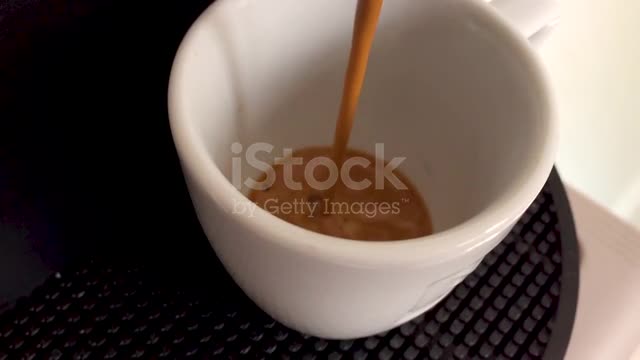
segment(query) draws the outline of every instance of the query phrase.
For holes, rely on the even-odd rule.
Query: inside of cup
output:
[[[387,1],[384,6],[351,139],[351,147],[373,153],[376,144],[384,144],[385,158],[406,157],[401,168],[423,195],[431,213],[435,232],[443,231],[461,223],[501,200],[506,191],[523,181],[535,160],[548,127],[546,108],[540,84],[534,81],[529,60],[507,31],[477,6],[461,0],[433,0],[429,1]],[[212,160],[228,179],[232,181],[232,158],[242,157],[252,144],[262,142],[274,146],[271,152],[257,154],[260,159],[269,162],[282,154],[282,149],[331,144],[338,110],[349,51],[356,1],[334,0],[313,1],[282,0],[242,2],[223,1],[213,6],[192,29],[186,39],[174,71],[177,101],[181,103],[183,118],[192,127],[195,138],[206,146]],[[242,162],[242,178],[256,177],[260,171]]]

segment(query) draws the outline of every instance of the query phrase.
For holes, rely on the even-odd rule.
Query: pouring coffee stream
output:
[[[264,190],[254,190],[249,197],[256,204],[286,221],[310,230],[333,236],[359,240],[400,240],[429,235],[432,231],[429,213],[419,192],[399,170],[392,170],[380,181],[380,167],[386,166],[383,159],[349,148],[348,145],[367,69],[369,57],[382,8],[383,0],[359,0],[355,17],[350,55],[344,79],[343,91],[332,146],[316,148],[308,147],[294,151],[288,164],[276,164],[274,168],[275,182]],[[328,181],[331,171],[326,167],[312,166],[317,159],[331,160],[340,174],[335,181],[327,187],[320,187],[315,184]],[[291,212],[271,205],[275,203],[286,204],[295,209]],[[348,180],[343,179],[342,170],[345,166]],[[291,180],[302,185],[293,188]],[[368,187],[353,186],[368,183]],[[307,172],[308,166],[312,168],[311,175]],[[350,159],[355,162],[347,164]],[[326,179],[319,182],[318,178]],[[394,184],[393,179],[399,180]],[[388,174],[392,180],[386,178]]]
[[[348,65],[345,75],[341,103],[336,125],[332,150],[332,158],[338,169],[342,168],[347,150],[348,144],[356,113],[366,73],[369,57],[382,7],[383,0],[359,0],[356,12],[353,31],[351,49]],[[332,200],[336,186],[341,186],[342,182],[337,180],[336,184],[320,195],[315,195],[327,199]]]
[[[376,31],[378,21],[382,7],[383,0],[359,0],[354,25],[351,51],[348,65],[345,76],[344,86],[338,119],[336,125],[335,135],[333,147],[334,155],[334,160],[340,169],[343,163],[360,96],[366,73],[370,51]]]

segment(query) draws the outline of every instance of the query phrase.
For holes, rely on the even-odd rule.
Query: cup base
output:
[[[424,306],[419,309],[413,311],[403,317],[394,324],[391,328],[394,328],[403,324],[421,315],[432,308],[449,295],[450,291],[438,298],[434,301]]]

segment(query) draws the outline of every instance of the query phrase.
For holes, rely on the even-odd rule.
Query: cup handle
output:
[[[560,15],[559,3],[555,0],[491,0],[490,3],[513,27],[527,38],[533,46],[538,46],[542,44],[552,32],[554,27],[558,24]]]

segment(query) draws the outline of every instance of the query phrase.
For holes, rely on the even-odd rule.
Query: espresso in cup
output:
[[[360,0],[355,16],[351,55],[346,75],[340,112],[336,127],[333,147],[312,147],[299,149],[261,175],[260,184],[269,184],[260,189],[254,189],[249,196],[252,201],[274,215],[290,223],[318,233],[347,239],[379,241],[402,240],[429,235],[433,231],[427,208],[419,192],[401,172],[375,156],[348,148],[348,142],[366,70],[370,50],[382,5],[382,0]]]
[[[385,174],[381,171],[376,171],[376,165],[380,168],[388,165],[371,155],[353,150],[347,150],[343,164],[358,164],[350,168],[348,179],[341,179],[335,171],[333,175],[326,166],[313,167],[313,173],[306,169],[311,169],[310,164],[319,159],[330,160],[334,150],[330,147],[311,147],[295,151],[290,158],[273,167],[272,175],[274,180],[272,185],[262,190],[254,190],[250,195],[251,200],[274,215],[288,222],[322,234],[354,240],[399,240],[419,237],[431,234],[432,230],[429,214],[420,194],[404,175],[395,169]],[[299,159],[298,163],[293,165],[293,159]]]

